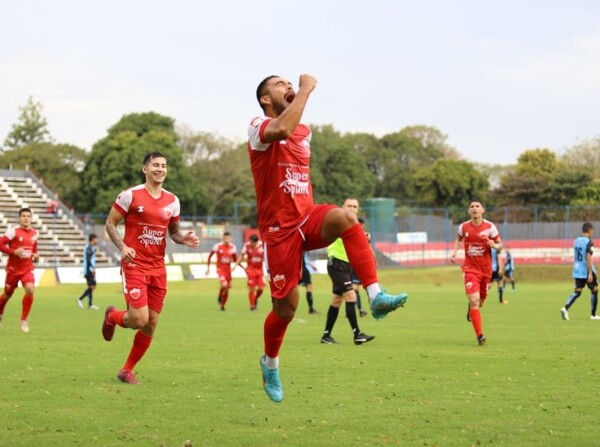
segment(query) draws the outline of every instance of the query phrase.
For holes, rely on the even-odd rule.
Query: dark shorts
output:
[[[586,278],[575,278],[575,288],[580,289],[582,289],[587,286],[590,290],[592,290],[596,287],[598,286],[597,277],[596,273],[594,271],[593,275],[593,279],[592,283],[588,283]]]
[[[332,281],[332,292],[337,295],[341,296],[346,292],[353,290],[353,285],[352,276],[353,270],[351,266],[348,262],[342,261],[335,258],[329,258],[327,266],[328,273]]]
[[[306,285],[312,284],[312,277],[310,272],[303,263],[302,274],[301,279],[299,284],[302,286],[308,286]]]
[[[513,269],[506,269],[504,273],[504,276],[507,278],[512,278],[514,273]]]
[[[88,286],[94,286],[97,284],[96,280],[95,273],[91,272],[89,272],[85,275],[86,281]]]
[[[491,277],[492,282],[496,281],[500,281],[502,279],[502,275],[500,275],[498,271],[493,271],[492,274],[492,279]]]

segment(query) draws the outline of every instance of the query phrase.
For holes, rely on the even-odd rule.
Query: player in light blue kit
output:
[[[492,281],[496,283],[497,287],[499,302],[501,304],[505,304],[509,302],[503,299],[503,287],[501,286],[501,282],[504,275],[504,268],[501,261],[501,250],[497,250],[494,248],[491,249],[492,267]]]
[[[560,310],[563,320],[569,320],[569,315],[568,310],[580,296],[585,285],[591,290],[591,314],[590,319],[595,320],[600,320],[600,316],[596,316],[598,300],[598,285],[596,272],[592,262],[593,246],[592,238],[593,232],[593,226],[590,222],[585,222],[582,227],[582,234],[574,240],[574,260],[572,277],[575,279],[575,287],[574,291],[569,297],[564,307]]]

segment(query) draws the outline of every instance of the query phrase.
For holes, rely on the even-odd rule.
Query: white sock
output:
[[[373,283],[366,287],[366,291],[369,299],[369,302],[371,302],[381,290],[379,283]]]
[[[278,357],[272,358],[268,356],[265,355],[263,358],[263,362],[267,368],[272,369],[277,369],[279,364],[279,359]]]

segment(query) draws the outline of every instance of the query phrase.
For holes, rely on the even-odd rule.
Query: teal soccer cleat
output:
[[[278,403],[282,401],[283,397],[283,391],[280,380],[279,375],[279,369],[270,369],[264,364],[264,360],[265,356],[263,355],[259,361],[261,368],[262,372],[263,386],[266,393],[271,400]]]
[[[370,305],[372,312],[373,317],[376,319],[380,319],[386,316],[390,312],[395,310],[399,307],[403,307],[408,299],[408,295],[406,293],[402,293],[398,295],[390,295],[384,292],[386,290],[381,290],[372,301]]]

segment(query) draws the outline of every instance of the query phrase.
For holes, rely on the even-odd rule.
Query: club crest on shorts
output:
[[[470,281],[465,284],[466,288],[467,289],[469,290],[473,288],[473,283]]]
[[[136,300],[140,298],[141,294],[141,290],[137,288],[136,288],[129,290],[129,294],[132,300]]]
[[[285,275],[281,274],[276,274],[272,279],[273,284],[279,289],[282,289],[285,285],[286,282]]]

